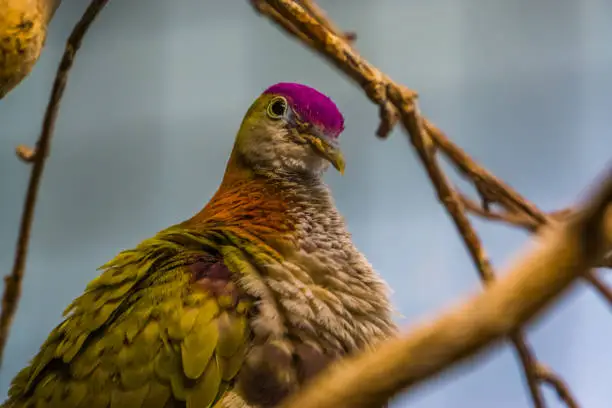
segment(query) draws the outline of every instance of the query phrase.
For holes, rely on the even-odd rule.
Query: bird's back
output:
[[[238,249],[229,243],[212,242],[211,237],[181,228],[173,228],[162,232],[153,238],[145,241],[135,249],[123,252],[105,266],[101,275],[90,283],[85,292],[67,308],[65,320],[54,329],[30,364],[15,377],[9,392],[9,398],[2,406],[6,408],[29,407],[97,408],[208,406],[218,401],[231,386],[244,359],[250,337],[246,314],[253,302],[240,294],[230,278],[231,274],[223,259],[240,264]]]

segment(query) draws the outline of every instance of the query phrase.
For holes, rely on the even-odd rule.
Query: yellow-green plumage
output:
[[[248,302],[241,301],[236,305],[222,305],[216,297],[193,285],[193,274],[187,265],[199,256],[222,251],[236,273],[240,273],[241,251],[231,245],[230,239],[222,240],[217,232],[213,239],[175,226],[140,244],[136,249],[123,252],[103,267],[103,273],[89,284],[84,294],[73,302],[65,311],[66,320],[54,329],[30,364],[17,375],[9,392],[9,398],[2,407],[88,408],[109,407],[113,408],[144,407],[149,408],[183,406],[200,408],[213,406],[232,384],[244,359],[250,334],[247,322]]]

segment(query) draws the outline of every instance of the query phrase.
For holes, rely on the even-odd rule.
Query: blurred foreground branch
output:
[[[319,8],[314,8],[313,1],[281,0],[249,0],[256,11],[269,18],[287,32],[324,57],[348,76],[362,88],[370,100],[379,107],[380,124],[376,132],[379,137],[385,138],[398,123],[402,125],[430,178],[440,201],[446,209],[462,237],[483,282],[488,285],[494,284],[495,276],[489,260],[469,219],[468,213],[494,220],[508,222],[535,232],[545,225],[567,218],[571,211],[565,210],[551,214],[545,213],[478,164],[460,148],[450,141],[442,131],[420,114],[417,102],[417,93],[395,82],[364,59]],[[545,406],[539,383],[550,384],[569,408],[579,407],[563,380],[536,360],[519,327],[507,334],[515,348],[522,366],[535,408],[541,408]],[[447,157],[459,172],[471,182],[479,193],[481,204],[468,198],[452,185],[439,165],[438,152]],[[612,295],[602,280],[592,271],[586,271],[586,279],[612,306]],[[603,257],[599,261],[599,266],[610,266],[612,259]],[[500,212],[492,212],[491,206],[502,207]]]
[[[548,226],[523,255],[517,258],[499,279],[489,285],[487,290],[449,309],[434,320],[419,324],[403,337],[388,340],[380,344],[376,349],[341,361],[322,373],[297,394],[285,401],[281,408],[378,408],[399,392],[409,389],[492,347],[530,321],[570,286],[572,282],[599,263],[612,244],[612,167],[604,182],[585,204],[577,215],[557,225]],[[545,369],[537,374],[539,378],[551,376],[551,372]],[[567,402],[573,399],[568,395],[563,397]]]
[[[18,306],[25,267],[30,236],[38,190],[48,155],[62,96],[66,85],[69,72],[72,66],[77,51],[80,47],[82,40],[93,21],[109,0],[92,0],[81,19],[74,28],[67,42],[64,54],[59,65],[44,118],[40,136],[34,149],[23,146],[18,146],[17,155],[23,160],[32,164],[31,173],[26,195],[20,226],[13,269],[10,275],[4,276],[5,286],[2,301],[2,310],[0,316],[0,363],[1,363],[11,324]]]

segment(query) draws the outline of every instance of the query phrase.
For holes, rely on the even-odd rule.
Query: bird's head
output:
[[[344,118],[333,101],[328,97],[315,89],[305,85],[294,83],[278,83],[268,88],[256,99],[247,112],[237,136],[234,152],[249,165],[253,167],[297,173],[321,174],[328,168],[330,163],[340,172],[344,173],[345,161],[339,148],[338,139],[344,128]]]

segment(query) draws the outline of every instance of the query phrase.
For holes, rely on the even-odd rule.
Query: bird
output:
[[[34,407],[91,408],[168,408],[172,407],[263,408],[276,406],[324,369],[343,358],[370,349],[397,332],[388,284],[356,247],[323,177],[331,166],[343,174],[346,165],[338,139],[346,124],[338,107],[327,95],[303,83],[281,82],[265,88],[248,109],[239,128],[221,183],[209,202],[191,218],[160,231],[132,248],[122,251],[100,268],[101,272],[64,311],[64,320],[54,328],[33,359],[12,381],[4,408]]]
[[[38,60],[45,44],[48,26],[62,0],[0,0],[0,99],[2,99],[24,79],[31,71]]]

